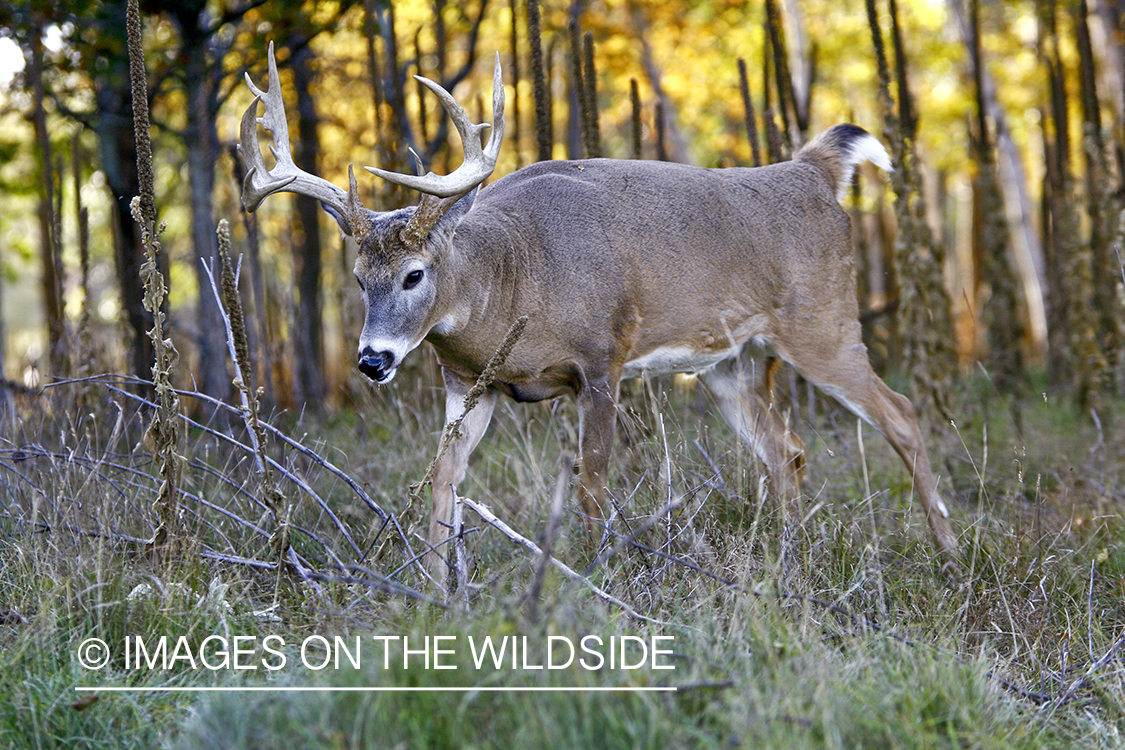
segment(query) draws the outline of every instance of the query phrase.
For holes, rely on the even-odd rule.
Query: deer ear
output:
[[[338,211],[322,201],[321,206],[328,215],[336,221],[342,233],[348,236],[353,236],[353,229],[345,217]]]
[[[432,231],[452,234],[463,219],[472,208],[479,190],[479,186],[469,191],[466,195],[455,202],[441,217]]]

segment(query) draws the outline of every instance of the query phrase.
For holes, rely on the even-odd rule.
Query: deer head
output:
[[[254,211],[269,194],[285,191],[317,198],[345,235],[353,236],[359,247],[355,270],[366,308],[365,324],[359,341],[358,368],[377,383],[389,383],[403,359],[435,327],[450,326],[451,303],[440,294],[448,273],[455,229],[471,207],[480,185],[493,173],[503,138],[505,98],[499,54],[494,62],[493,125],[472,123],[465,111],[443,87],[425,77],[414,76],[437,96],[461,137],[465,154],[464,163],[449,175],[407,175],[366,166],[368,172],[424,194],[419,205],[389,212],[374,212],[364,207],[358,196],[356,177],[349,166],[349,189],[347,193],[326,180],[299,169],[292,159],[287,122],[272,42],[268,51],[268,89],[262,92],[246,74],[247,85],[256,96],[242,118],[240,149],[247,166],[242,199],[246,211]],[[275,168],[268,170],[257,142],[257,123],[271,132]],[[482,130],[492,127],[487,143],[482,146]],[[266,106],[264,116],[256,117],[259,101]]]

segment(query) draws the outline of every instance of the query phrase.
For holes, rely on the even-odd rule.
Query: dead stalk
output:
[[[159,467],[160,485],[153,509],[157,517],[157,526],[146,547],[167,559],[174,557],[180,541],[178,496],[183,460],[176,450],[179,439],[179,401],[171,384],[172,373],[180,357],[171,339],[164,336],[165,314],[162,309],[167,292],[164,278],[156,263],[161,247],[158,237],[165,229],[165,225],[156,226],[152,155],[148,129],[147,86],[142,46],[140,17],[137,0],[129,0],[127,8],[127,28],[138,165],[141,192],[130,204],[133,219],[140,225],[146,260],[140,271],[144,284],[143,306],[153,315],[154,323],[149,335],[153,342],[155,354],[153,378],[158,403],[145,436],[145,444]]]
[[[1056,706],[1069,702],[1080,689],[1090,681],[1094,674],[1110,662],[1125,645],[1125,631],[1114,644],[1095,662],[1087,669],[1086,673],[1072,682],[1058,697],[1055,701]]]
[[[521,316],[511,325],[502,342],[473,386],[466,395],[463,404],[462,414],[456,419],[447,423],[444,428],[437,453],[427,468],[422,479],[409,487],[409,501],[408,506],[421,501],[421,493],[424,487],[432,483],[435,467],[453,441],[461,436],[460,427],[466,415],[474,409],[482,396],[492,384],[498,370],[504,363],[523,332],[528,320],[527,316]]]

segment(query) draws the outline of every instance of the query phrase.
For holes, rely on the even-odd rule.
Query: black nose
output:
[[[394,356],[390,351],[375,352],[371,347],[366,347],[359,353],[358,370],[372,380],[378,382],[385,381],[389,374],[389,370],[393,364]]]

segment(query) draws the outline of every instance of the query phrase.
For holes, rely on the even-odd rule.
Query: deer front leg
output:
[[[619,380],[607,378],[603,380],[587,382],[578,396],[580,457],[579,461],[580,497],[588,529],[592,531],[603,517],[607,508],[605,498],[609,461],[615,431],[617,399]]]
[[[487,389],[474,408],[466,413],[464,409],[464,400],[472,385],[444,368],[442,372],[446,387],[446,426],[463,416],[459,430],[460,436],[452,439],[444,452],[435,463],[432,480],[433,486],[433,505],[428,538],[430,546],[436,548],[449,538],[453,503],[453,488],[462,482],[466,474],[469,457],[487,429],[496,403],[497,391],[492,388]],[[443,557],[431,551],[425,558],[428,569],[439,583],[444,582],[447,566]]]

